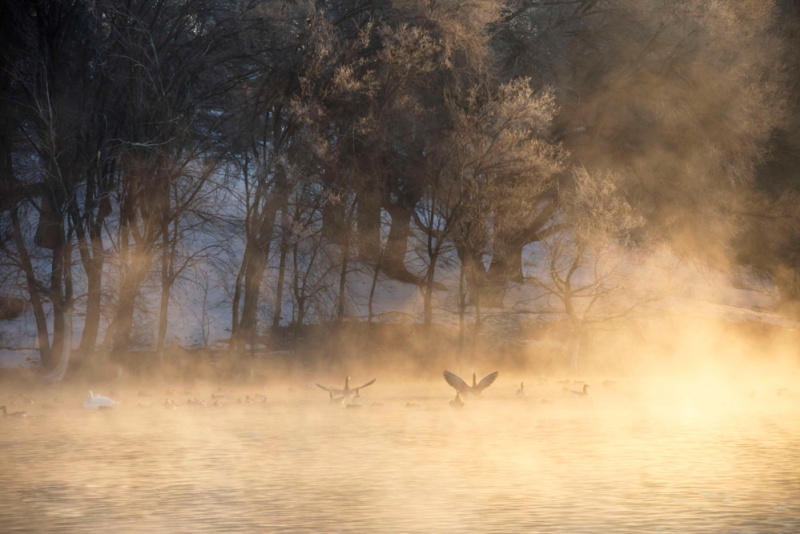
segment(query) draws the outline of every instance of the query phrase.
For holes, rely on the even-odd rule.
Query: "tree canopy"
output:
[[[83,319],[78,351],[87,356],[100,349],[126,354],[149,315],[157,317],[152,342],[159,350],[167,344],[171,305],[189,306],[186,294],[202,290],[206,296],[196,317],[203,332],[208,325],[208,295],[214,285],[230,310],[232,347],[251,346],[270,328],[346,317],[352,271],[360,268],[420,287],[425,299],[424,321],[430,323],[440,267],[456,263],[460,272],[459,309],[503,306],[508,285],[533,281],[560,298],[566,314],[579,323],[570,276],[582,266],[598,262],[612,245],[640,249],[664,242],[681,256],[720,265],[748,265],[777,284],[788,303],[800,295],[797,215],[800,7],[793,1],[630,0],[96,0],[2,0],[0,6],[0,283],[4,292],[24,291],[35,317],[43,368],[62,376],[73,348],[73,319],[78,308]],[[532,279],[524,269],[526,253],[551,266],[549,278]],[[596,283],[590,304],[607,297]]]

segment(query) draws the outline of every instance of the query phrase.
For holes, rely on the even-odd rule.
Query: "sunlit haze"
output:
[[[800,532],[800,3],[796,0],[181,0],[5,0],[0,12],[0,532],[543,532]]]

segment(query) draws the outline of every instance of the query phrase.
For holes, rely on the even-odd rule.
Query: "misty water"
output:
[[[447,404],[452,390],[443,383],[404,385],[380,381],[365,391],[356,409],[329,403],[327,395],[309,383],[258,388],[206,387],[169,391],[159,386],[99,391],[123,401],[111,410],[83,410],[84,390],[44,389],[27,397],[5,391],[1,401],[29,413],[28,418],[0,418],[0,530],[7,532],[265,532],[288,531],[331,532],[628,532],[798,532],[800,526],[800,411],[791,391],[758,390],[699,395],[703,389],[660,389],[647,396],[624,382],[593,384],[588,398],[572,397],[554,378],[526,384],[527,397],[517,398],[514,384],[502,377],[481,399],[469,399],[461,410]]]

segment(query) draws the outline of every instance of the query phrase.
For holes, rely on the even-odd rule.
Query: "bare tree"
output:
[[[531,88],[529,80],[523,79],[487,91],[473,90],[466,100],[468,105],[462,109],[456,108],[457,119],[450,145],[453,153],[454,174],[464,207],[459,210],[454,239],[466,268],[465,275],[472,301],[478,311],[481,305],[501,306],[509,278],[505,275],[499,278],[491,276],[491,268],[501,263],[521,272],[521,265],[515,262],[516,252],[508,257],[509,236],[522,236],[515,243],[540,240],[559,228],[553,226],[545,228],[550,221],[566,154],[557,145],[550,144],[547,134],[556,111],[553,95],[547,92],[537,93]],[[491,263],[487,274],[483,259],[491,251]],[[531,228],[536,228],[534,235],[528,233]]]
[[[541,268],[532,272],[529,281],[543,292],[548,308],[564,314],[572,327],[571,364],[577,367],[581,342],[587,329],[593,324],[606,323],[626,317],[644,304],[653,300],[654,296],[636,292],[634,255],[626,250],[634,231],[640,228],[643,222],[617,190],[620,177],[610,172],[591,174],[585,169],[579,168],[572,172],[573,182],[563,195],[558,216],[554,224],[563,225],[561,231],[553,233],[540,242]]]
[[[207,0],[159,5],[158,16],[154,17],[156,6],[146,0],[125,5],[115,5],[108,13],[114,24],[115,47],[113,52],[124,58],[123,65],[127,66],[127,83],[124,87],[129,105],[123,112],[125,126],[120,154],[119,181],[116,191],[120,213],[118,233],[119,264],[122,268],[115,311],[103,345],[113,343],[114,352],[123,353],[127,350],[139,290],[160,247],[163,251],[161,315],[159,338],[163,344],[170,287],[177,272],[169,249],[176,250],[172,238],[179,239],[182,219],[199,197],[208,191],[205,185],[215,169],[206,158],[216,149],[214,133],[218,130],[218,93],[230,86],[229,74],[224,66],[238,51],[232,44],[232,28],[235,18],[223,6]]]
[[[3,10],[11,38],[2,55],[3,91],[2,99],[9,112],[4,114],[2,133],[5,196],[3,209],[10,209],[12,234],[20,267],[25,273],[28,292],[36,318],[42,366],[45,371],[56,370],[51,376],[57,380],[63,376],[71,353],[72,313],[74,300],[73,251],[76,230],[82,235],[80,211],[87,215],[97,206],[80,206],[77,198],[90,170],[98,161],[98,145],[105,140],[95,121],[103,103],[90,97],[96,95],[98,77],[91,72],[90,63],[96,60],[102,44],[96,41],[96,20],[91,11],[80,3],[64,2],[5,3]],[[32,241],[34,246],[49,251],[49,273],[41,278],[37,275],[37,260],[27,236],[27,222],[21,219],[35,212],[39,219]],[[52,340],[45,316],[45,299],[50,303],[52,316]]]

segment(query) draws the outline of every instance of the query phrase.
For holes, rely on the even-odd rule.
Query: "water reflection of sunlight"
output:
[[[374,384],[360,392],[358,411],[333,403],[314,383],[341,380],[335,376],[274,378],[259,384],[120,382],[104,385],[77,382],[24,391],[36,403],[26,406],[29,418],[0,420],[0,518],[8,530],[92,530],[101,516],[104,528],[144,531],[424,531],[449,532],[468,524],[480,531],[761,530],[793,531],[800,527],[800,461],[800,407],[791,385],[797,382],[797,367],[747,357],[748,345],[726,339],[677,335],[668,348],[673,356],[645,353],[635,365],[541,373],[505,369],[480,398],[464,397],[464,408],[450,408],[453,391],[436,369],[426,381],[410,374],[358,370],[359,384],[376,375]],[[88,388],[122,402],[106,412],[81,408]],[[22,402],[23,397],[10,388],[0,393],[0,403]],[[578,390],[589,383],[589,395],[573,396],[563,388]],[[515,394],[524,380],[525,396]],[[476,371],[491,371],[482,362]]]
[[[677,381],[637,380],[635,389],[622,380],[612,388],[597,386],[589,400],[555,396],[561,387],[555,381],[531,382],[528,398],[519,400],[510,386],[470,402],[460,411],[449,408],[447,389],[423,382],[414,387],[416,408],[407,408],[403,384],[387,384],[373,391],[361,411],[332,407],[313,387],[273,393],[268,403],[237,403],[246,390],[228,391],[222,405],[191,405],[183,399],[175,409],[156,401],[138,404],[135,390],[115,392],[124,402],[107,413],[81,410],[77,387],[73,403],[64,402],[11,428],[4,421],[1,434],[0,514],[12,528],[45,529],[55,524],[68,530],[90,528],[100,513],[108,527],[159,530],[203,525],[205,530],[298,529],[303,530],[454,531],[454,524],[471,524],[482,530],[670,529],[691,530],[710,525],[725,530],[745,523],[756,529],[800,524],[800,464],[784,460],[800,455],[800,428],[796,411],[773,414],[767,406],[736,403],[737,389],[711,373]],[[211,397],[215,390],[193,391],[192,396]],[[555,397],[551,405],[538,402],[542,394]]]

